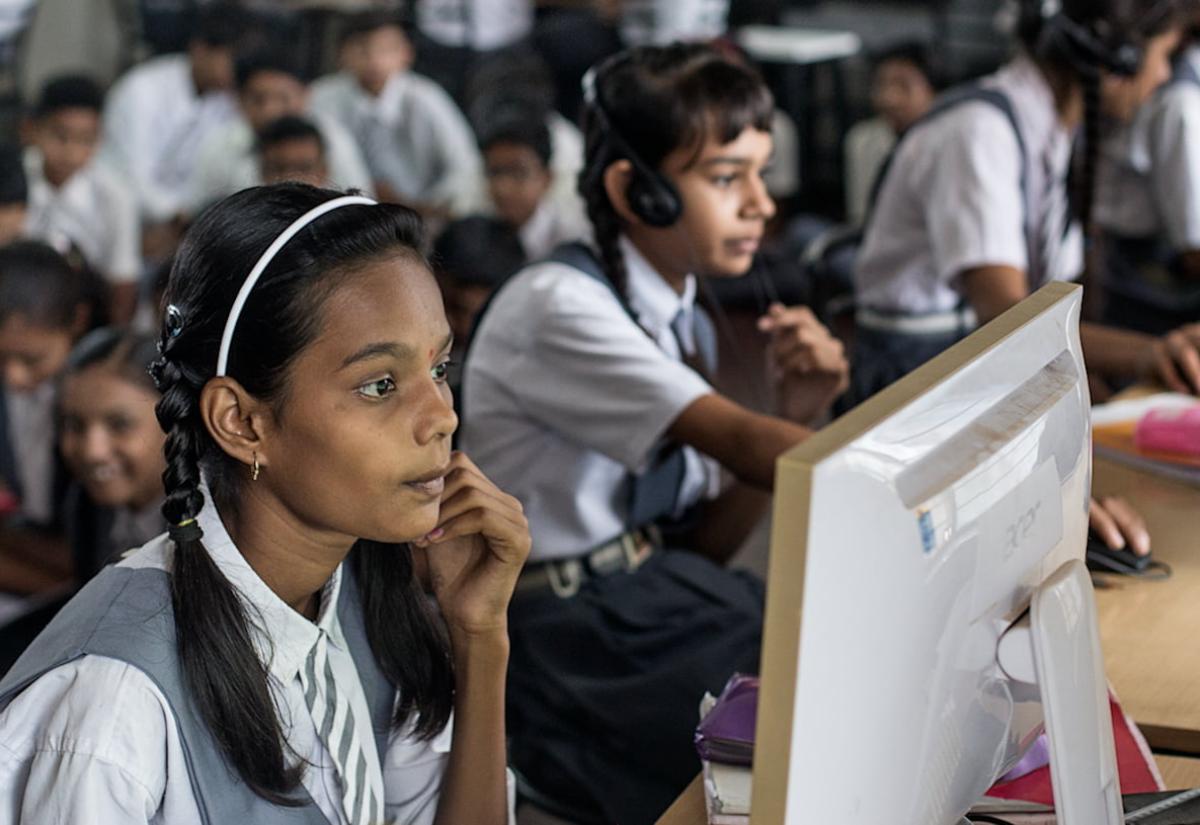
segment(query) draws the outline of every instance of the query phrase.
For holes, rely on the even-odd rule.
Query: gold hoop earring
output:
[[[252,462],[252,481],[257,481],[260,473],[260,467],[256,452],[254,452]]]

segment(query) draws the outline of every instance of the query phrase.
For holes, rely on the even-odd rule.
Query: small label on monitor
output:
[[[1063,533],[1063,507],[1061,483],[1055,461],[1051,458],[1041,463],[1019,484],[979,517],[977,524],[980,551],[976,571],[973,601],[976,615],[988,609],[1002,598],[1013,595],[1013,582],[1038,571],[1041,563],[1061,542]]]

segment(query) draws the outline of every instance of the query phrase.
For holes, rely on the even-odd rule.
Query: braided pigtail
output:
[[[628,275],[624,258],[619,245],[622,223],[609,199],[603,178],[608,165],[616,159],[607,145],[608,140],[599,117],[589,111],[585,117],[586,140],[585,156],[589,161],[580,172],[578,190],[584,201],[596,244],[605,273],[620,296],[627,297],[627,287]]]
[[[1077,216],[1083,232],[1085,256],[1082,280],[1084,287],[1084,316],[1094,320],[1102,314],[1104,293],[1102,244],[1098,242],[1095,225],[1093,219],[1097,173],[1102,139],[1103,115],[1101,106],[1100,77],[1098,73],[1087,73],[1082,78],[1085,118],[1081,159],[1079,163],[1076,194]]]
[[[232,766],[257,794],[278,805],[301,805],[303,800],[288,795],[299,786],[303,765],[288,765],[284,752],[280,725],[269,689],[268,674],[252,643],[248,610],[205,549],[197,519],[205,501],[201,486],[201,463],[208,439],[198,414],[201,377],[189,374],[164,355],[153,368],[162,396],[156,407],[156,417],[167,436],[164,448],[167,466],[163,476],[166,498],[162,509],[175,547],[171,591],[180,663],[184,678],[200,712]]]

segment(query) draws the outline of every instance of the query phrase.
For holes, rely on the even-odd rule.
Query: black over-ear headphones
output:
[[[631,210],[648,225],[662,228],[674,224],[681,216],[683,209],[682,199],[673,183],[641,158],[639,154],[614,126],[599,92],[597,79],[613,70],[615,65],[627,59],[626,55],[618,55],[588,69],[582,81],[584,101],[594,114],[610,145],[619,157],[629,160],[634,170],[626,192]]]
[[[1101,70],[1123,77],[1132,77],[1139,72],[1143,58],[1143,48],[1130,38],[1134,32],[1121,32],[1122,40],[1112,44],[1106,43],[1103,37],[1088,26],[1073,19],[1062,10],[1061,0],[1032,0],[1037,6],[1042,22],[1037,48],[1039,53],[1054,53],[1062,56],[1079,72],[1086,74]]]

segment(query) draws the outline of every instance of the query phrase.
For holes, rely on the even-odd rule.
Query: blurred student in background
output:
[[[257,145],[259,176],[264,184],[279,183],[290,181],[307,183],[320,187],[328,187],[329,165],[326,159],[326,143],[321,131],[310,121],[296,116],[285,116],[267,125],[259,134]]]
[[[140,222],[134,196],[121,180],[95,158],[100,135],[103,94],[97,83],[84,76],[63,76],[47,82],[25,126],[29,147],[24,156],[28,185],[27,233],[64,251],[73,247],[109,285],[111,318],[120,324],[132,318],[136,304],[141,263]]]
[[[21,147],[14,145],[0,145],[0,247],[25,236],[28,213],[28,189]]]

